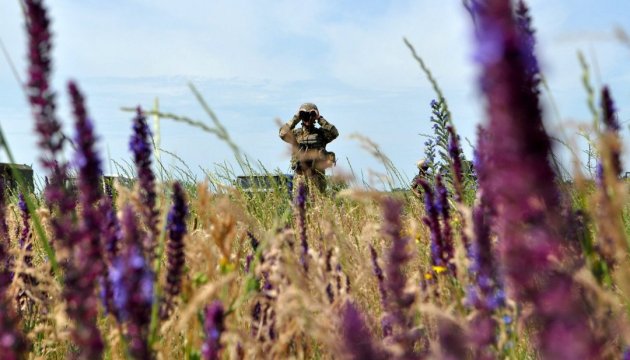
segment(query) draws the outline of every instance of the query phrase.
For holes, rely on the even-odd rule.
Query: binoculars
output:
[[[305,120],[312,119],[316,116],[316,112],[314,111],[299,111],[298,116],[301,120]]]

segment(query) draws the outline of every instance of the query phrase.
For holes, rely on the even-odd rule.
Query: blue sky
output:
[[[160,109],[211,123],[188,88],[188,82],[195,83],[238,145],[250,158],[260,160],[267,168],[288,171],[289,150],[277,136],[278,120],[287,121],[304,101],[316,102],[324,116],[339,128],[341,136],[328,147],[340,158],[336,172],[348,172],[348,162],[369,181],[385,169],[350,136],[357,133],[372,139],[409,179],[415,172],[415,162],[422,157],[424,139],[418,134],[430,132],[430,101],[436,96],[402,41],[403,35],[411,41],[434,74],[448,100],[459,133],[474,142],[475,125],[484,119],[482,99],[477,90],[477,69],[472,61],[472,24],[459,1],[418,0],[408,1],[351,1],[216,1],[184,0],[176,2],[163,0],[56,0],[47,2],[53,21],[55,50],[54,81],[58,96],[59,114],[67,126],[71,124],[64,84],[74,78],[86,94],[90,113],[95,122],[104,159],[129,159],[130,114],[120,111],[120,106],[152,106],[154,99],[159,97]],[[590,119],[580,78],[581,72],[575,52],[582,50],[593,67],[594,85],[609,84],[624,122],[630,119],[627,103],[630,98],[630,48],[615,39],[614,26],[627,26],[630,2],[622,0],[594,2],[587,0],[529,1],[538,37],[538,54],[560,112],[560,119],[548,111],[547,121],[550,131],[573,141],[579,125]],[[0,121],[19,163],[36,164],[37,155],[28,107],[4,57],[0,58]],[[197,173],[233,158],[228,147],[210,134],[163,119],[161,130],[162,148],[178,155]],[[25,44],[23,24],[18,0],[0,0],[0,36],[18,69],[25,74]],[[166,165],[178,163],[167,155],[162,155]],[[623,127],[624,135],[628,134],[627,122]],[[543,100],[549,109],[547,93]]]

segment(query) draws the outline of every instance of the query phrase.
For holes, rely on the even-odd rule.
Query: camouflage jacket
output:
[[[292,119],[281,127],[279,134],[282,140],[293,145],[294,149],[291,164],[294,169],[300,165],[309,167],[318,165],[313,163],[325,160],[327,152],[326,145],[334,140],[339,134],[335,126],[327,121],[320,115],[317,121],[320,126],[309,129],[303,127],[295,128],[300,121],[296,114]]]

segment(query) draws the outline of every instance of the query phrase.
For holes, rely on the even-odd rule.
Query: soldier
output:
[[[335,153],[326,151],[326,145],[334,140],[339,135],[336,127],[327,121],[320,114],[316,105],[312,103],[306,103],[301,105],[298,111],[291,120],[282,126],[279,132],[280,138],[286,142],[292,144],[293,148],[291,162],[291,168],[295,172],[296,178],[294,182],[297,184],[302,177],[307,179],[315,185],[321,192],[325,191],[326,186],[325,169],[331,167],[335,164]],[[303,125],[299,128],[295,128],[300,121]],[[319,127],[315,127],[315,123],[319,123]]]
[[[412,190],[417,196],[421,196],[422,191],[422,187],[420,184],[420,180],[422,179],[426,181],[428,173],[430,167],[429,162],[424,159],[422,159],[417,162],[418,173],[413,179],[411,185]]]

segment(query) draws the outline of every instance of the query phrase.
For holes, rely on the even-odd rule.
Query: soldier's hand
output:
[[[300,119],[297,115],[293,117],[290,122],[290,127],[293,128],[302,120]]]

